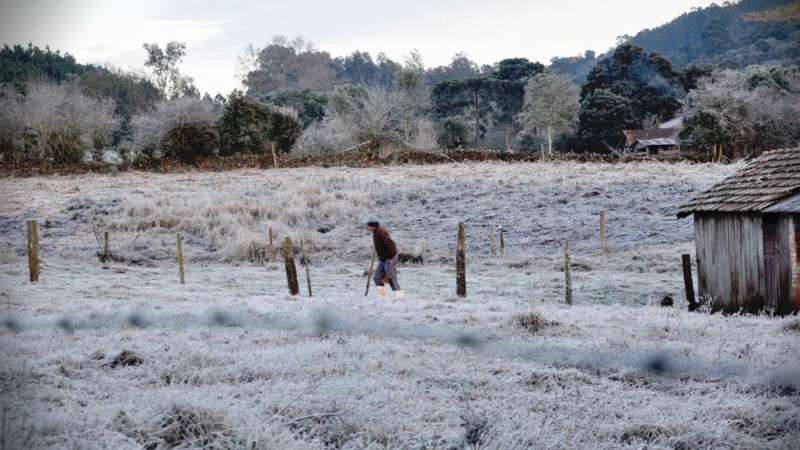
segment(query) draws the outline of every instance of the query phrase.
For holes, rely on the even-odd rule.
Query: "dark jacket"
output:
[[[393,258],[397,253],[396,245],[389,235],[385,228],[379,225],[373,232],[374,247],[380,260],[387,260]]]

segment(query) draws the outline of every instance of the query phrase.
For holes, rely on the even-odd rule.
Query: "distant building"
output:
[[[779,314],[800,313],[800,147],[768,152],[753,160],[745,167],[694,198],[677,211],[678,219],[694,214],[694,222],[699,295],[713,300],[712,310],[757,312],[764,311]]]
[[[672,157],[680,155],[680,148],[677,137],[682,128],[682,118],[678,117],[653,128],[635,130],[621,130],[625,138],[625,149],[637,156],[648,157]]]

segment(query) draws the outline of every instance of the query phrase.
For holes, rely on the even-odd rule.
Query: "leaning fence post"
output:
[[[565,264],[564,268],[565,272],[565,303],[571,306],[573,299],[572,287],[571,270],[571,264],[570,245],[567,239],[565,249]]]
[[[27,220],[27,244],[28,250],[29,272],[29,276],[30,282],[38,282],[40,272],[38,252],[38,229],[36,220]]]
[[[456,269],[457,279],[457,296],[466,297],[466,279],[465,256],[465,229],[463,221],[458,223],[457,242]]]
[[[684,281],[687,301],[689,302],[689,310],[692,311],[697,308],[697,306],[694,291],[694,286],[692,278],[691,267],[691,261],[690,254],[682,254],[682,262]]]
[[[296,268],[292,246],[291,237],[286,236],[283,242],[282,249],[289,291],[291,295],[299,295],[299,287]]]
[[[177,233],[176,236],[177,242],[178,260],[179,270],[180,284],[185,284],[184,260],[182,242],[182,238],[180,233]]]

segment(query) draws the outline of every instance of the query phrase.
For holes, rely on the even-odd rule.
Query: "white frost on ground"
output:
[[[492,163],[386,167],[381,169],[311,168],[213,173],[87,175],[0,179],[0,305],[13,326],[0,330],[1,448],[156,448],[407,449],[516,448],[790,449],[800,440],[799,320],[795,317],[725,316],[687,311],[679,255],[694,252],[691,219],[675,220],[675,208],[739,167],[658,163],[592,164],[556,162],[529,164]],[[425,263],[400,266],[403,300],[364,296],[371,241],[361,222],[372,214],[380,217],[404,252],[423,256]],[[310,261],[313,296],[308,297],[304,266],[298,265],[301,295],[289,296],[283,263],[270,259],[265,239],[271,227],[277,241],[290,234],[298,251],[301,238]],[[28,283],[24,232],[27,219],[39,221],[42,263],[41,282]],[[454,255],[457,222],[467,224],[467,298],[456,297]],[[564,241],[572,245],[574,305],[564,305]],[[177,231],[185,237],[186,285],[179,284],[174,249]],[[504,231],[505,254],[492,257],[489,247],[490,226]],[[599,251],[598,210],[606,210],[609,253]],[[109,230],[113,260],[100,263],[97,236]],[[665,295],[676,300],[673,308],[658,306]]]

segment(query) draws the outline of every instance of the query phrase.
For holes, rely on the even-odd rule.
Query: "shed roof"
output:
[[[779,202],[765,209],[764,212],[769,213],[795,213],[800,212],[800,194],[796,194]]]
[[[638,140],[638,144],[637,148],[640,148],[654,146],[676,146],[677,144],[676,139],[668,138],[655,138],[653,139],[642,139]]]
[[[649,129],[631,130],[621,130],[626,139],[626,146],[632,145],[638,141],[649,139],[668,138],[673,138],[678,135],[679,130],[672,128],[647,128]]]
[[[784,149],[767,152],[752,160],[747,166],[721,181],[679,208],[677,215],[680,219],[696,212],[800,212],[800,201],[790,201],[792,197],[800,193],[800,147]]]

